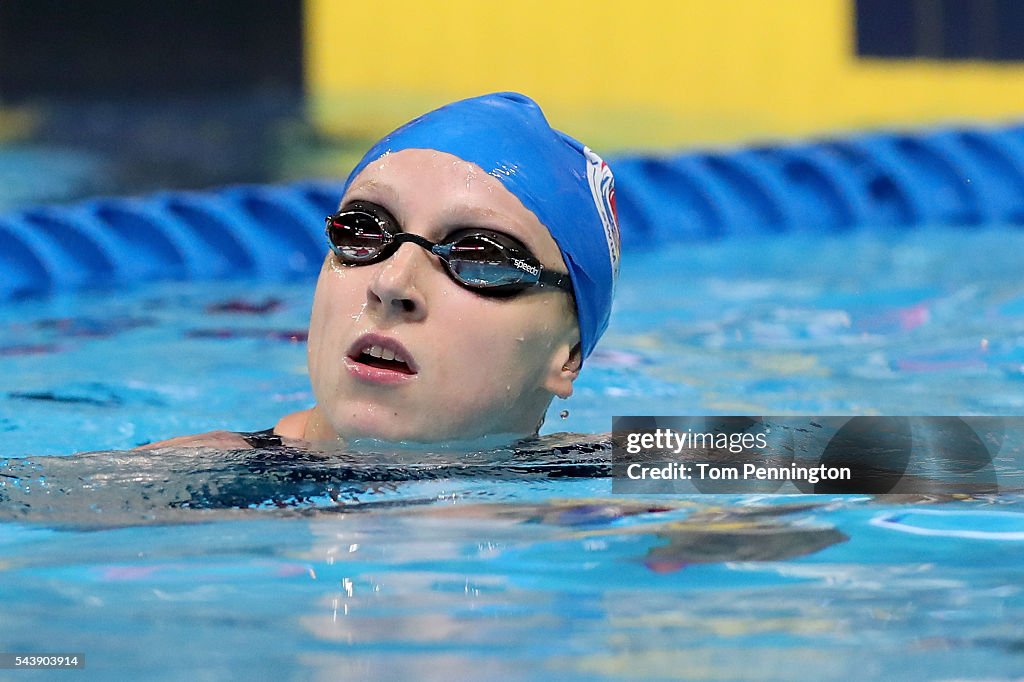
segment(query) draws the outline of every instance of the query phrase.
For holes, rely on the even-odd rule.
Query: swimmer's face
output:
[[[329,252],[319,276],[310,323],[308,353],[309,371],[317,405],[306,429],[306,437],[315,440],[339,437],[434,442],[469,439],[491,434],[533,434],[552,396],[569,397],[578,368],[578,331],[571,296],[553,287],[535,287],[509,298],[491,298],[456,284],[438,258],[416,244],[405,243],[384,262],[345,267]],[[403,230],[439,243],[463,228],[484,228],[519,240],[548,270],[567,272],[558,247],[545,227],[497,180],[475,165],[441,151],[410,149],[387,155],[363,169],[341,201],[343,210],[356,202],[385,209]],[[395,353],[408,367],[388,359]],[[372,358],[363,352],[369,349],[383,359]]]

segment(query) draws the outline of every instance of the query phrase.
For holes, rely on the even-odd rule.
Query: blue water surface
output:
[[[185,451],[148,459],[120,451],[151,440],[211,429],[254,430],[271,426],[281,414],[311,405],[303,341],[313,283],[176,283],[15,302],[0,308],[0,464],[17,474],[0,493],[0,652],[85,652],[84,679],[141,678],[377,679],[1014,679],[1024,667],[1024,602],[1020,578],[1024,549],[1024,501],[1019,494],[932,500],[839,496],[615,496],[605,476],[552,477],[540,474],[354,481],[341,495],[315,503],[167,508],[185,492],[215,497],[233,484],[225,453]],[[582,374],[573,398],[552,405],[543,432],[608,432],[613,414],[1020,414],[1024,403],[1024,281],[1019,277],[1024,234],[1011,229],[929,230],[908,233],[855,233],[819,240],[803,235],[691,244],[626,256],[611,327]],[[293,483],[271,470],[265,485]]]

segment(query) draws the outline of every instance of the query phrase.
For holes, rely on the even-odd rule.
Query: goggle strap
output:
[[[557,273],[546,270],[542,270],[538,278],[539,284],[543,286],[550,286],[572,292],[571,278],[566,274]]]

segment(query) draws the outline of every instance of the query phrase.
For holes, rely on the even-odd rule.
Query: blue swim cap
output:
[[[508,92],[491,94],[455,102],[423,115],[385,136],[367,152],[345,182],[344,192],[364,168],[385,154],[413,148],[443,151],[475,164],[497,179],[546,226],[561,251],[574,287],[583,358],[588,357],[608,325],[619,262],[619,233],[616,214],[613,176],[608,166],[595,153],[570,136],[551,128],[537,103],[522,94]]]

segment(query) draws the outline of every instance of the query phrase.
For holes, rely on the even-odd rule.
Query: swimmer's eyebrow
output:
[[[481,229],[501,234],[518,242],[534,255],[539,253],[538,237],[532,230],[515,217],[489,207],[457,204],[449,207],[442,213],[446,235],[450,235],[464,229]]]
[[[517,225],[517,221],[501,212],[486,207],[466,205],[453,205],[445,209],[442,213],[443,219],[448,226],[455,229],[464,228],[476,228],[487,229],[499,232],[518,232],[522,230],[509,228]]]
[[[389,184],[382,183],[377,180],[370,180],[349,188],[341,207],[357,200],[369,201],[377,203],[381,200],[390,201],[393,205],[398,203],[399,197],[397,190]]]
[[[530,230],[521,225],[518,220],[504,213],[488,207],[468,204],[455,204],[444,209],[441,214],[444,230],[443,237],[463,229],[483,229],[503,234],[520,242],[529,249],[533,250],[535,246]],[[377,204],[401,218],[395,209],[400,205],[399,193],[391,184],[372,179],[350,187],[340,207],[344,208],[357,200]]]

